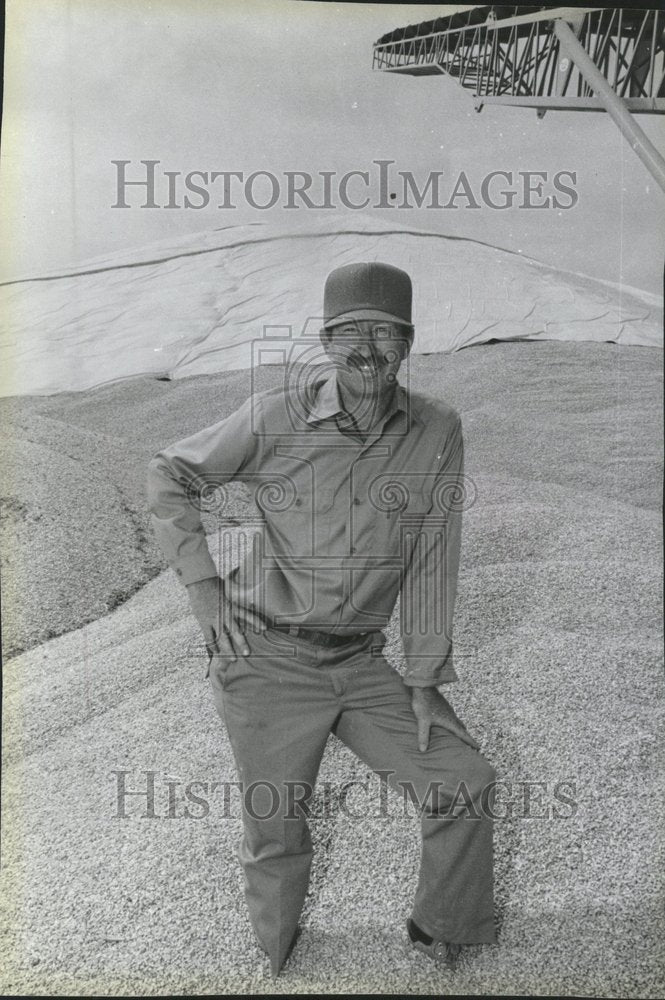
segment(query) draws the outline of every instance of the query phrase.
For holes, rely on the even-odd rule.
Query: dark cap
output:
[[[324,327],[326,328],[351,320],[373,319],[390,321],[411,326],[412,286],[409,274],[394,266],[378,262],[364,262],[345,265],[331,272],[326,281],[324,291]]]

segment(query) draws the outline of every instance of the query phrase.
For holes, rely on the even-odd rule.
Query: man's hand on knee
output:
[[[244,631],[245,627],[225,594],[222,580],[218,577],[211,577],[189,584],[187,590],[192,610],[201,628],[210,658],[219,657],[235,660],[239,655],[249,655],[250,651]],[[259,629],[266,628],[259,616],[249,611],[243,611],[243,618]]]
[[[464,725],[458,717],[449,703],[436,687],[411,687],[412,707],[418,726],[418,744],[420,752],[425,752],[428,748],[431,725],[439,725],[455,735],[461,740],[476,750],[480,749],[479,745],[470,735]]]

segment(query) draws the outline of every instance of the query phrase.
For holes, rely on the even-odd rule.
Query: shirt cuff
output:
[[[171,566],[181,583],[185,585],[209,578],[218,576],[218,570],[207,548],[199,553],[178,558],[171,562]]]
[[[411,687],[431,687],[454,682],[459,679],[453,665],[453,655],[451,650],[442,662],[437,663],[433,658],[425,658],[421,656],[406,656],[407,669],[402,678],[405,685]]]

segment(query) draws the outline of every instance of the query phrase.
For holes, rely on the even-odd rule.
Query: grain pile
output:
[[[6,663],[3,732],[3,992],[93,994],[374,992],[378,993],[663,996],[663,912],[663,701],[660,576],[660,352],[600,344],[503,344],[416,359],[411,370],[412,387],[446,398],[463,413],[468,473],[477,482],[478,500],[465,516],[463,563],[455,625],[460,679],[450,697],[505,782],[505,818],[496,822],[498,947],[469,949],[454,979],[406,947],[403,931],[418,865],[417,820],[395,799],[388,816],[377,815],[374,779],[334,739],[328,744],[312,821],[316,858],[300,941],[276,985],[250,933],[235,850],[240,828],[238,801],[210,793],[208,816],[186,819],[181,790],[190,782],[233,781],[231,753],[205,683],[199,640],[178,582],[163,566],[146,529],[143,499],[144,466],[154,449],[230,412],[250,391],[246,373],[198,377],[174,383],[139,380],[81,394],[3,402],[4,418],[12,418],[23,473],[2,490],[10,500],[13,566],[28,567],[34,595],[11,640],[19,654]],[[126,790],[146,789],[146,772],[155,772],[155,817],[145,818],[145,798],[127,799],[127,819],[117,818],[118,772],[125,772]],[[369,783],[349,796],[352,816],[340,809],[340,790],[350,779]],[[393,622],[388,653],[399,670],[400,652]],[[46,642],[38,607],[48,608],[48,630],[61,635]],[[533,783],[530,816],[523,819],[526,782]],[[264,385],[277,383],[279,371],[263,372]],[[49,531],[33,518],[37,502]],[[168,781],[177,796],[169,806]]]

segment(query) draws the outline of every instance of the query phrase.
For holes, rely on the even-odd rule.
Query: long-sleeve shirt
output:
[[[298,386],[256,393],[227,418],[160,451],[149,465],[148,494],[154,530],[168,561],[184,585],[218,575],[200,519],[216,489],[223,499],[224,485],[234,479],[252,488],[261,517],[251,548],[239,566],[225,575],[225,594],[238,608],[249,608],[274,621],[343,634],[380,630],[387,624],[400,594],[400,621],[406,663],[405,684],[424,687],[458,679],[453,666],[452,625],[459,562],[463,497],[463,444],[461,420],[451,406],[398,386],[391,407],[364,437],[352,429],[342,407],[334,374],[301,391]]]

